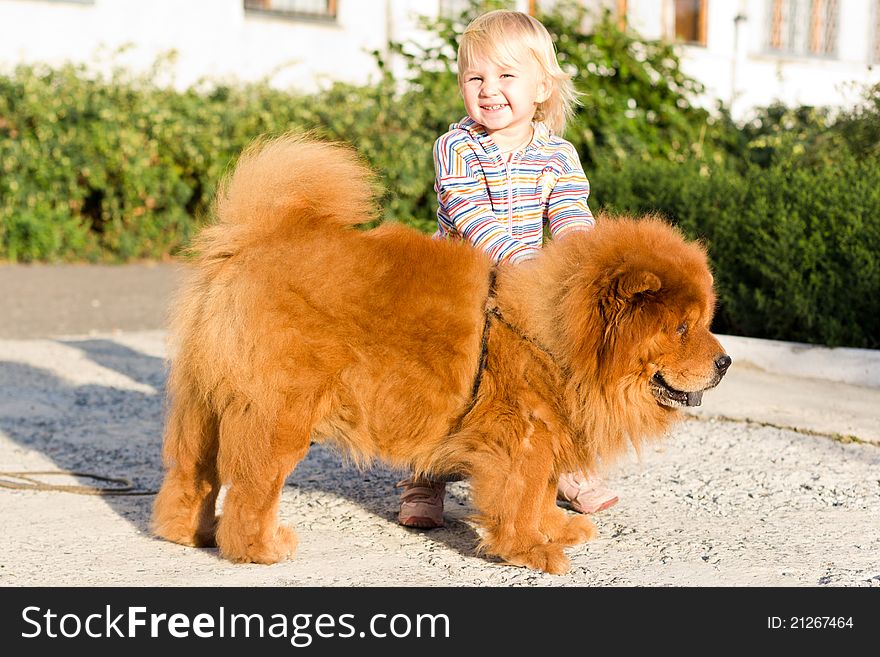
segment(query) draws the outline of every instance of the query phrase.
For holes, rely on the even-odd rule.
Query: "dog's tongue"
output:
[[[686,403],[689,407],[701,405],[702,391],[698,391],[694,392],[687,392],[687,401]]]

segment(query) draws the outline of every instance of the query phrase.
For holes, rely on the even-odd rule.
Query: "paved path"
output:
[[[880,586],[880,421],[880,360],[873,350],[832,350],[722,336],[736,363],[720,387],[704,396],[704,406],[663,441],[621,461],[608,475],[622,502],[594,518],[601,534],[595,542],[568,551],[574,567],[569,575],[552,576],[494,563],[473,554],[476,536],[466,517],[472,511],[464,482],[450,487],[446,529],[423,532],[401,528],[394,521],[397,500],[393,485],[400,474],[379,467],[364,473],[345,466],[334,452],[316,447],[288,480],[281,503],[281,518],[297,527],[301,545],[294,560],[274,566],[236,566],[217,559],[215,551],[184,548],[150,538],[147,528],[151,496],[102,498],[62,493],[0,490],[0,585],[319,585],[326,586],[411,585],[481,586],[688,585]],[[178,274],[172,265],[108,267],[44,266],[0,266],[0,470],[32,471],[61,468],[130,478],[140,490],[154,490],[161,480],[160,445],[164,375],[164,313]]]
[[[20,266],[0,265],[0,337],[25,339],[59,335],[68,335],[129,330],[157,329],[164,326],[164,318],[170,296],[178,280],[179,268],[169,264],[141,264],[121,266],[72,264],[68,265],[36,265]]]

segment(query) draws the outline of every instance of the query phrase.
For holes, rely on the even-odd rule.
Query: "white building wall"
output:
[[[378,75],[372,50],[385,50],[391,29],[403,34],[415,31],[415,7],[436,6],[436,1],[400,0],[340,0],[336,22],[285,18],[244,10],[242,0],[95,0],[91,3],[52,2],[44,0],[0,0],[0,67],[7,68],[19,62],[47,62],[54,65],[69,61],[90,63],[103,70],[115,62],[141,71],[150,67],[160,55],[173,50],[177,52],[175,84],[183,88],[204,77],[225,80],[255,80],[270,76],[274,85],[310,90],[333,79],[366,85]],[[107,54],[124,47],[128,49],[108,63]]]
[[[665,36],[668,29],[668,15],[672,6],[664,0],[627,0],[627,25],[647,39],[659,39]]]

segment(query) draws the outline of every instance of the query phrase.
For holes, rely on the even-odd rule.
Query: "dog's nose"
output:
[[[732,362],[732,359],[726,354],[724,354],[715,359],[715,365],[721,377],[725,374]]]

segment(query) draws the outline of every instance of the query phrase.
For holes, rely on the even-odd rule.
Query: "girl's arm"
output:
[[[573,147],[570,153],[566,153],[567,157],[563,172],[557,180],[548,197],[547,208],[547,219],[550,232],[554,239],[573,231],[584,230],[591,228],[595,222],[587,202],[590,190],[589,183],[584,173]]]

